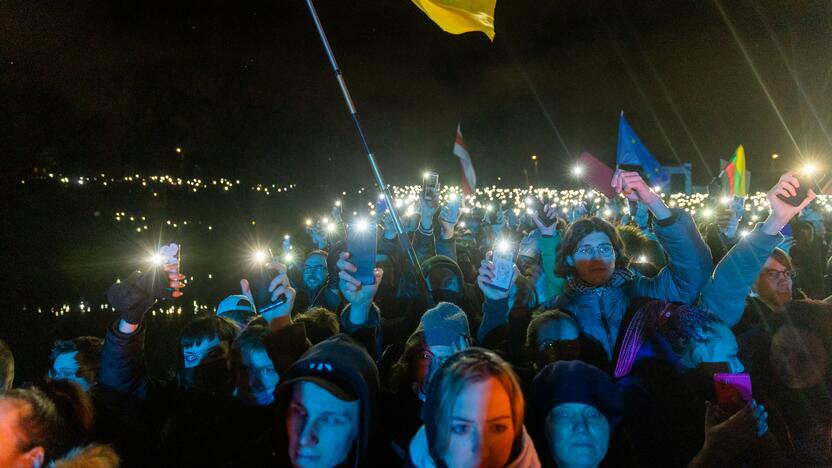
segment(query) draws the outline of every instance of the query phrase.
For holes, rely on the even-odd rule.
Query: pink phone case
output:
[[[713,375],[716,396],[719,405],[725,409],[740,410],[745,404],[753,399],[751,380],[749,374],[745,373],[739,373],[735,374],[727,373],[718,373]]]

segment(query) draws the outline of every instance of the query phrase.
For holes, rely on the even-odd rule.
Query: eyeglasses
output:
[[[613,256],[615,251],[611,244],[603,244],[596,246],[587,246],[581,247],[575,250],[575,256],[580,257],[589,258],[595,256],[596,252],[601,257],[608,258]]]
[[[65,370],[61,370],[59,371],[54,369],[50,369],[50,378],[57,380],[65,380],[74,377],[80,373],[81,369],[75,370],[77,371],[72,372]]]
[[[318,265],[316,266],[306,266],[303,268],[303,272],[306,273],[318,273],[326,271],[326,267],[322,265]]]
[[[769,269],[764,272],[766,278],[771,281],[778,281],[781,277],[784,279],[794,279],[797,274],[794,270],[779,270]]]
[[[424,351],[417,356],[422,360],[430,362],[436,361],[437,365],[440,366],[449,358],[452,356],[450,355],[445,355],[435,356],[432,352],[428,351]]]

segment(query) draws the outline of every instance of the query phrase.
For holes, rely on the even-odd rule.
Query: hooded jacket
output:
[[[438,467],[430,455],[425,428],[423,425],[412,439],[409,449],[410,453],[409,466],[420,468],[434,468]],[[541,464],[535,447],[524,426],[521,433],[520,449],[516,456],[506,464],[504,468],[540,468]]]
[[[355,444],[354,457],[351,466],[356,467],[372,466],[373,462],[369,460],[370,455],[377,459],[380,447],[376,448],[375,453],[369,449],[373,434],[373,422],[376,417],[380,379],[375,363],[363,346],[345,334],[338,334],[310,348],[287,372],[276,392],[276,403],[279,414],[278,420],[284,422],[293,384],[308,379],[321,379],[334,382],[346,387],[358,397],[360,418],[358,434]],[[285,437],[278,437],[278,451],[285,452],[288,445]]]
[[[612,358],[624,314],[634,298],[645,297],[675,302],[690,303],[696,299],[713,269],[711,255],[689,214],[675,208],[671,217],[664,220],[655,220],[654,225],[657,237],[667,252],[668,264],[652,279],[637,274],[614,276],[612,281],[604,286],[587,289],[567,285],[566,289],[556,302],[556,307],[570,313],[576,320],[582,332],[600,343],[606,350],[608,359]]]

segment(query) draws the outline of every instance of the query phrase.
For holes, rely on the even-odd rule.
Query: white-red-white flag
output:
[[[473,193],[476,187],[476,177],[470,156],[465,144],[464,139],[461,133],[461,126],[459,123],[458,126],[453,150],[453,154],[459,158],[462,170],[462,187],[463,193],[467,195]]]

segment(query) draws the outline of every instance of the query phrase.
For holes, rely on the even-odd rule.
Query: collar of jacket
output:
[[[582,280],[571,275],[568,278],[568,286],[570,290],[582,294],[593,292],[600,294],[604,289],[621,287],[626,283],[633,280],[637,276],[633,272],[626,268],[617,268],[614,272],[609,281],[603,285],[599,286],[592,286]]]

